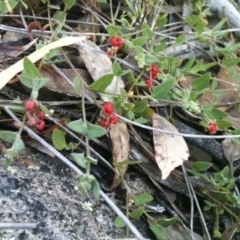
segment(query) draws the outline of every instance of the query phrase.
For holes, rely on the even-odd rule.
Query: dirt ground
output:
[[[78,239],[89,240],[125,238],[126,229],[116,229],[114,225],[116,214],[102,201],[96,202],[90,193],[85,196],[79,196],[74,188],[77,184],[77,177],[75,173],[67,167],[62,164],[58,159],[50,157],[28,147],[21,154],[20,156],[38,167],[32,168],[19,160],[15,160],[8,169],[3,168],[3,156],[1,157],[0,172],[0,204],[1,208],[0,215],[0,223],[39,223],[38,228],[33,230],[29,229],[0,230],[0,240],[13,240],[17,239],[26,240],[65,240]],[[135,224],[145,237],[148,231],[147,226],[142,222],[136,222]],[[115,203],[114,192],[110,196]]]

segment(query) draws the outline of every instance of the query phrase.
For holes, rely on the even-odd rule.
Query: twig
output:
[[[159,132],[173,135],[186,137],[189,138],[198,138],[213,139],[217,139],[234,138],[239,138],[240,136],[240,135],[225,135],[217,136],[199,135],[191,134],[179,133],[166,130],[155,128],[138,123],[128,119],[120,115],[116,114],[114,114],[126,122],[130,123],[136,126],[141,127],[141,128]]]
[[[190,180],[189,180],[187,172],[184,166],[182,168],[183,170],[186,182],[187,183],[188,183],[189,188],[194,198],[198,211],[200,215],[200,218],[204,228],[205,232],[207,236],[208,240],[212,240],[211,239],[206,223],[200,207],[199,204],[199,203],[194,190]]]

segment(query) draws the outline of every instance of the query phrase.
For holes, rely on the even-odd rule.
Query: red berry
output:
[[[157,75],[160,71],[159,67],[155,65],[152,65],[150,71],[151,71],[151,75],[153,79],[156,79],[157,77]]]
[[[216,133],[218,130],[218,126],[214,123],[210,123],[212,122],[208,123],[207,132],[208,130],[209,134],[212,134],[210,135],[215,134],[216,134]]]
[[[36,116],[37,116],[39,120],[43,120],[45,117],[45,113],[43,111],[39,110],[38,110],[36,114]]]
[[[109,40],[110,44],[114,47],[115,47],[119,48],[117,50],[123,46],[124,44],[123,40],[117,37],[113,37]]]
[[[46,123],[45,125],[45,121],[41,120],[39,120],[36,125],[36,129],[40,131],[42,131],[45,127]]]
[[[35,126],[37,124],[37,120],[33,117],[32,118],[31,116],[27,122],[29,126]]]
[[[102,112],[107,116],[110,116],[114,111],[114,107],[112,103],[111,102],[108,102],[104,103],[104,104],[102,108]]]
[[[119,121],[119,117],[118,116],[114,116],[110,118],[110,123],[115,124],[117,124]]]
[[[154,85],[154,81],[150,79],[146,80],[145,79],[145,84],[148,88],[152,88]]]
[[[24,103],[24,104],[27,111],[31,111],[35,110],[36,106],[37,106],[36,102],[32,100],[29,100]]]
[[[103,128],[107,128],[109,125],[109,123],[107,119],[101,119],[99,123],[101,127],[102,126]]]

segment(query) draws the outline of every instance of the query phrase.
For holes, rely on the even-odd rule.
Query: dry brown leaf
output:
[[[120,123],[112,126],[109,132],[112,144],[112,148],[113,160],[114,163],[120,163],[124,161],[129,159],[130,144],[129,143],[129,133],[126,124]],[[115,168],[116,172],[120,175],[115,174],[112,186],[110,187],[115,188],[120,184],[121,180],[120,176],[124,176],[124,173],[125,175],[127,169],[127,165],[123,165],[122,167],[121,165],[121,169]]]
[[[64,79],[58,74],[56,72],[52,72],[43,68],[42,68],[40,72],[42,76],[43,77],[48,79],[49,80],[45,86],[47,88],[55,92],[56,92],[67,95],[76,97],[80,97],[73,86],[71,85]],[[87,84],[91,84],[91,77],[87,71],[82,69],[75,69],[77,72],[81,77]],[[72,81],[76,76],[76,72],[71,69],[59,69]],[[84,94],[90,95],[95,97],[98,95],[86,89]]]
[[[189,154],[189,150],[187,145],[183,137],[169,134],[162,133],[157,131],[153,131],[153,137],[155,153],[155,160],[162,173],[162,178],[163,180],[167,178],[171,172],[173,170],[177,167],[183,164],[184,161],[188,160]],[[166,130],[174,132],[178,132],[176,128],[169,122],[164,118],[154,113],[152,117],[153,127],[159,129]]]
[[[111,74],[113,73],[112,68],[112,63],[109,57],[108,56],[101,53],[101,49],[91,41],[86,39],[83,42],[86,46],[87,47],[79,46],[79,51],[84,62],[88,70],[94,81],[98,80],[101,77],[107,74]],[[114,77],[111,84],[106,88],[105,92],[107,93],[116,94],[120,94],[121,92],[121,88],[124,88],[124,84],[121,78],[119,77]],[[105,97],[101,98],[105,101],[109,101],[109,99]]]
[[[224,149],[224,154],[228,161],[230,162],[235,161],[239,159],[240,159],[240,145],[231,139],[228,138],[223,141],[222,140],[223,151]]]

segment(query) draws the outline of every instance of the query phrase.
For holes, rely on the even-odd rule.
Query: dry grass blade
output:
[[[72,44],[83,41],[86,38],[84,37],[65,37],[54,42],[50,43],[42,48],[34,52],[28,56],[29,60],[33,62],[34,63],[45,56],[50,50],[61,47],[66,46],[72,45]],[[23,59],[22,59],[8,68],[2,72],[0,74],[0,78],[1,80],[0,85],[0,89],[2,89],[15,75],[23,70]]]

